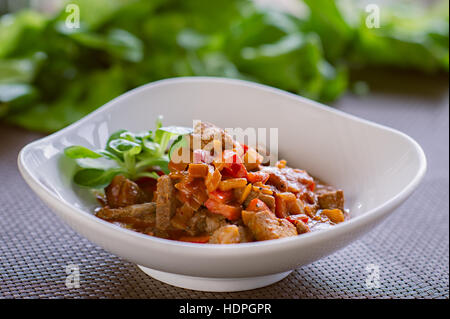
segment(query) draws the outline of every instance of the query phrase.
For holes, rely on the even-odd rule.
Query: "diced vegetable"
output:
[[[247,176],[247,171],[244,164],[243,164],[241,159],[237,153],[233,151],[229,150],[225,150],[223,153],[223,168],[221,172],[222,175],[224,176],[236,178],[246,178]]]
[[[281,168],[285,168],[286,166],[286,161],[284,160],[280,160],[276,163],[275,167],[276,166],[281,169]]]
[[[222,180],[219,184],[219,189],[223,191],[232,190],[230,189],[239,188],[246,186],[247,182],[248,181],[244,178],[231,178],[233,179]]]
[[[225,191],[219,190],[214,191],[209,193],[209,198],[219,202],[224,203],[228,202],[233,199],[233,193],[231,190]]]
[[[205,179],[205,184],[207,188],[208,192],[210,192],[210,193],[216,190],[218,187],[221,180],[222,176],[219,170],[220,169],[214,169],[211,165],[208,170],[208,173]]]
[[[340,223],[344,221],[345,220],[343,212],[339,209],[325,209],[321,211],[321,215],[323,215],[327,217],[331,222],[336,223]]]
[[[238,206],[228,205],[212,199],[208,199],[205,203],[205,205],[209,211],[213,213],[222,215],[226,217],[227,219],[232,221],[235,220],[239,219],[241,214],[241,208]]]
[[[256,182],[266,183],[269,178],[269,174],[263,172],[257,171],[259,172],[248,172],[247,177],[248,181],[251,183],[258,183]]]
[[[308,220],[309,220],[307,216],[293,215],[295,216],[288,216],[286,219],[294,225],[295,225],[298,233],[301,234],[305,233],[310,232],[310,229],[308,225],[307,226]]]
[[[251,200],[249,204],[246,209],[248,211],[256,211],[254,212],[266,210],[270,211],[269,207],[261,200],[257,198],[256,198],[252,200]]]
[[[249,195],[252,189],[252,185],[250,184],[248,184],[244,189],[241,196],[240,195],[239,203],[242,204],[246,199]]]
[[[252,148],[248,148],[248,149],[244,156],[244,163],[247,170],[252,170],[257,169],[260,164],[262,163],[263,159],[263,158],[256,150]]]
[[[207,176],[209,169],[208,170],[208,165],[203,163],[198,164],[194,163],[190,163],[192,164],[189,164],[188,171],[189,175],[194,178],[202,178]]]

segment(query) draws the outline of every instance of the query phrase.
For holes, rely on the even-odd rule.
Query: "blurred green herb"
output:
[[[81,186],[92,188],[102,188],[109,185],[114,176],[121,174],[128,178],[135,180],[142,177],[147,177],[157,179],[158,175],[154,170],[160,170],[167,174],[169,173],[168,167],[169,159],[169,145],[171,140],[177,141],[182,137],[192,132],[189,128],[172,126],[166,127],[161,126],[160,120],[158,120],[155,132],[149,131],[137,134],[132,133],[126,130],[120,130],[112,134],[107,141],[105,149],[94,151],[82,146],[72,146],[65,148],[64,153],[67,157],[73,159],[79,167],[73,177],[74,182]]]
[[[430,73],[449,72],[449,2],[444,0],[427,7],[418,3],[384,2],[381,8],[380,28],[369,28],[366,24],[367,14],[359,1],[304,0],[308,13],[301,16],[261,8],[246,0],[95,0],[73,0],[80,8],[81,25],[79,29],[68,29],[65,23],[68,14],[63,10],[54,17],[28,10],[0,17],[0,119],[33,130],[48,132],[57,130],[77,120],[113,98],[130,89],[148,82],[168,77],[201,75],[220,76],[246,79],[278,87],[323,102],[333,101],[354,85],[349,82],[349,70],[371,67],[391,67],[412,69]]]

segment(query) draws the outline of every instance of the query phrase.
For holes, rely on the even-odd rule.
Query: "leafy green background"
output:
[[[367,28],[365,22],[368,13],[356,6],[357,1],[303,0],[309,11],[303,17],[257,7],[251,2],[244,0],[78,0],[72,2],[80,7],[81,29],[69,29],[64,25],[68,14],[63,10],[52,17],[29,9],[0,17],[0,119],[28,129],[46,132],[55,131],[77,120],[113,98],[130,89],[148,82],[170,77],[202,75],[220,76],[245,79],[278,87],[323,102],[334,101],[353,85],[348,81],[351,70],[378,67],[416,70],[427,73],[449,72],[449,1],[437,1],[431,6],[425,7],[416,2],[390,4],[381,6],[381,28]]]

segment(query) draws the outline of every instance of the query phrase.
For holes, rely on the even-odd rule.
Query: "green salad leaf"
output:
[[[159,170],[165,173],[169,173],[168,166],[169,160],[169,145],[171,140],[177,141],[184,136],[191,133],[191,129],[184,127],[178,127],[174,126],[166,127],[161,127],[160,119],[158,119],[155,132],[149,131],[135,134],[126,130],[120,130],[113,133],[107,141],[105,149],[94,151],[82,146],[70,146],[64,149],[64,155],[75,161],[78,167],[73,177],[73,181],[78,185],[90,188],[103,188],[110,184],[115,175],[121,174],[133,180],[144,177],[157,179],[159,176],[154,170]],[[171,150],[174,143],[172,143]]]

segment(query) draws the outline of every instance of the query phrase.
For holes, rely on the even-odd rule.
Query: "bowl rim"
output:
[[[337,237],[353,230],[369,225],[374,221],[380,218],[404,201],[417,187],[425,175],[427,164],[425,153],[418,143],[411,137],[395,129],[355,116],[287,91],[261,84],[238,79],[202,76],[182,77],[170,78],[148,83],[133,89],[113,99],[76,122],[54,133],[29,143],[22,148],[18,156],[18,165],[20,173],[28,184],[40,197],[44,198],[68,212],[70,211],[77,217],[91,223],[105,231],[112,230],[118,231],[117,235],[121,235],[138,240],[148,241],[148,244],[158,244],[193,249],[200,252],[204,251],[219,250],[225,253],[230,253],[251,248],[274,248],[281,247],[285,249],[303,243],[322,240],[331,237]],[[184,242],[160,238],[132,231],[103,220],[84,210],[74,206],[68,202],[61,199],[38,180],[25,162],[25,154],[36,146],[56,139],[83,124],[102,113],[106,112],[109,108],[130,96],[155,87],[166,85],[195,82],[212,82],[222,84],[231,84],[244,86],[291,98],[337,115],[346,119],[358,122],[387,131],[403,138],[413,146],[419,161],[419,169],[409,183],[397,194],[385,202],[367,211],[363,214],[354,217],[327,230],[307,233],[299,236],[262,241],[224,245],[216,244],[205,244]]]

